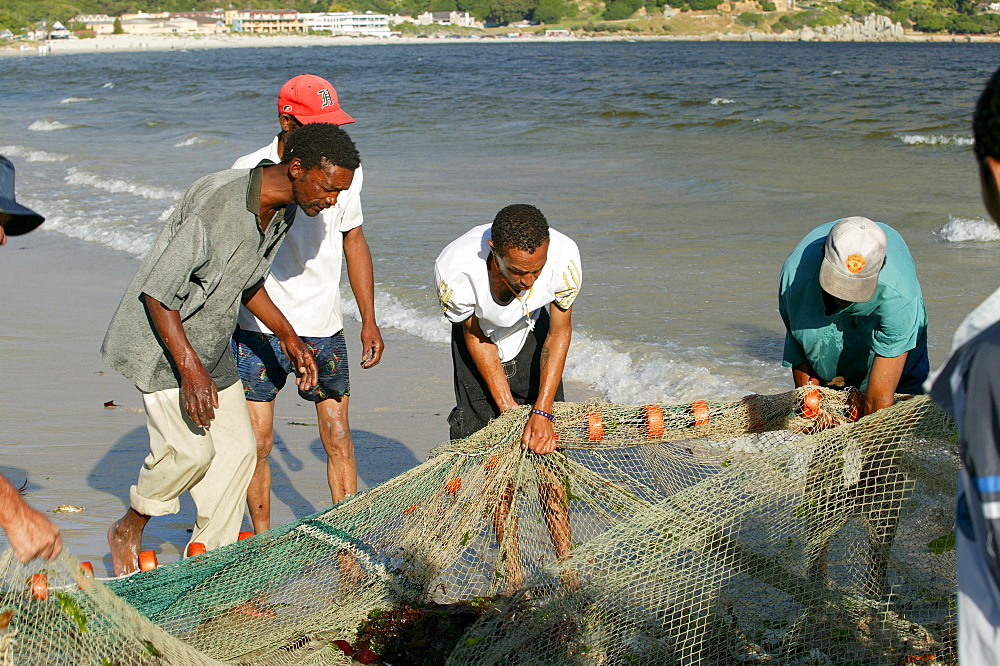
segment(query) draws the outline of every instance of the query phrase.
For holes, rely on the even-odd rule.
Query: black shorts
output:
[[[448,418],[451,439],[465,438],[484,427],[491,420],[500,414],[491,397],[487,386],[477,369],[465,343],[462,324],[452,324],[451,346],[454,374],[454,386],[457,406],[453,409]],[[503,364],[513,397],[518,404],[533,404],[537,399],[540,383],[541,351],[549,330],[549,314],[544,308],[540,313],[534,328],[528,335],[524,346],[515,358]],[[563,385],[561,379],[555,397],[556,402],[564,402]]]

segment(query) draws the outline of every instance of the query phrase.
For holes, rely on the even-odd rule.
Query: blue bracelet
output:
[[[555,421],[555,416],[548,412],[539,409],[533,408],[531,411],[532,414],[537,414],[542,416],[553,422]]]

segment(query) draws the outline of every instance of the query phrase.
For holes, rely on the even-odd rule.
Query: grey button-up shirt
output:
[[[295,205],[279,210],[263,232],[260,228],[259,213],[262,167],[251,169],[228,170],[202,177],[188,189],[141,264],[112,319],[102,346],[103,359],[113,368],[135,383],[141,391],[150,392],[179,387],[180,377],[147,312],[143,293],[159,301],[167,308],[179,311],[185,333],[206,370],[210,373],[220,390],[241,380],[229,346],[244,291],[259,286],[269,270],[273,257],[294,218]]]

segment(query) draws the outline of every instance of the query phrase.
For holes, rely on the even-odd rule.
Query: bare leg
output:
[[[349,395],[338,398],[333,398],[321,401],[316,404],[321,440],[327,455],[327,475],[333,503],[341,502],[349,495],[357,492],[357,476],[355,455],[348,418]]]
[[[558,559],[563,560],[569,555],[571,540],[567,492],[564,484],[560,483],[552,472],[548,470],[544,470],[546,481],[539,485],[539,496],[543,512]]]
[[[247,502],[254,531],[260,533],[270,529],[270,508],[272,477],[268,458],[273,446],[273,428],[274,402],[248,401],[247,406],[257,445],[256,465],[247,492]]]
[[[569,514],[569,503],[567,489],[565,483],[560,480],[554,471],[542,468],[542,472],[546,480],[539,484],[539,497],[541,506],[558,560],[563,561],[570,558],[571,540],[571,532]],[[577,589],[579,584],[575,569],[567,567],[562,574],[564,586],[571,590]]]
[[[506,531],[507,520],[510,514],[514,491],[513,482],[509,482],[500,499],[494,517],[494,528],[500,553],[501,570],[506,577],[505,583],[501,586],[501,593],[512,593],[524,586],[524,575],[520,560],[517,514],[510,518],[509,535]],[[505,537],[509,537],[506,550],[504,550]]]
[[[131,573],[138,570],[138,555],[141,548],[141,542],[144,528],[151,517],[140,513],[130,507],[124,516],[110,527],[107,534],[112,558],[113,571],[115,576]]]

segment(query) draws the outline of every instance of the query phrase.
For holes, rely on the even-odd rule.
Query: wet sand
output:
[[[108,527],[126,511],[128,493],[149,446],[139,391],[101,361],[99,350],[108,322],[138,264],[136,259],[100,246],[41,230],[11,239],[0,251],[0,472],[18,486],[27,481],[26,498],[36,508],[49,512],[62,504],[86,507],[81,513],[49,514],[62,530],[65,547],[79,559],[92,561],[98,576],[109,575],[110,558],[105,535]],[[382,332],[388,349],[379,367],[363,372],[352,357],[351,425],[355,444],[360,488],[372,487],[422,462],[432,448],[447,439],[446,417],[454,403],[448,346],[432,344],[387,327]],[[325,473],[325,455],[318,437],[314,407],[287,388],[276,399],[275,448],[271,458],[273,474],[272,524],[277,525],[330,506]],[[183,495],[181,513],[152,519],[146,530],[143,548],[155,550],[161,563],[176,560],[187,541],[195,513],[189,496]],[[345,332],[351,354],[359,354],[359,324],[348,318]],[[567,385],[567,400],[586,400],[594,395],[581,385]],[[0,532],[0,548],[8,545]],[[252,529],[246,516],[243,529]],[[103,407],[110,400],[118,407]]]

